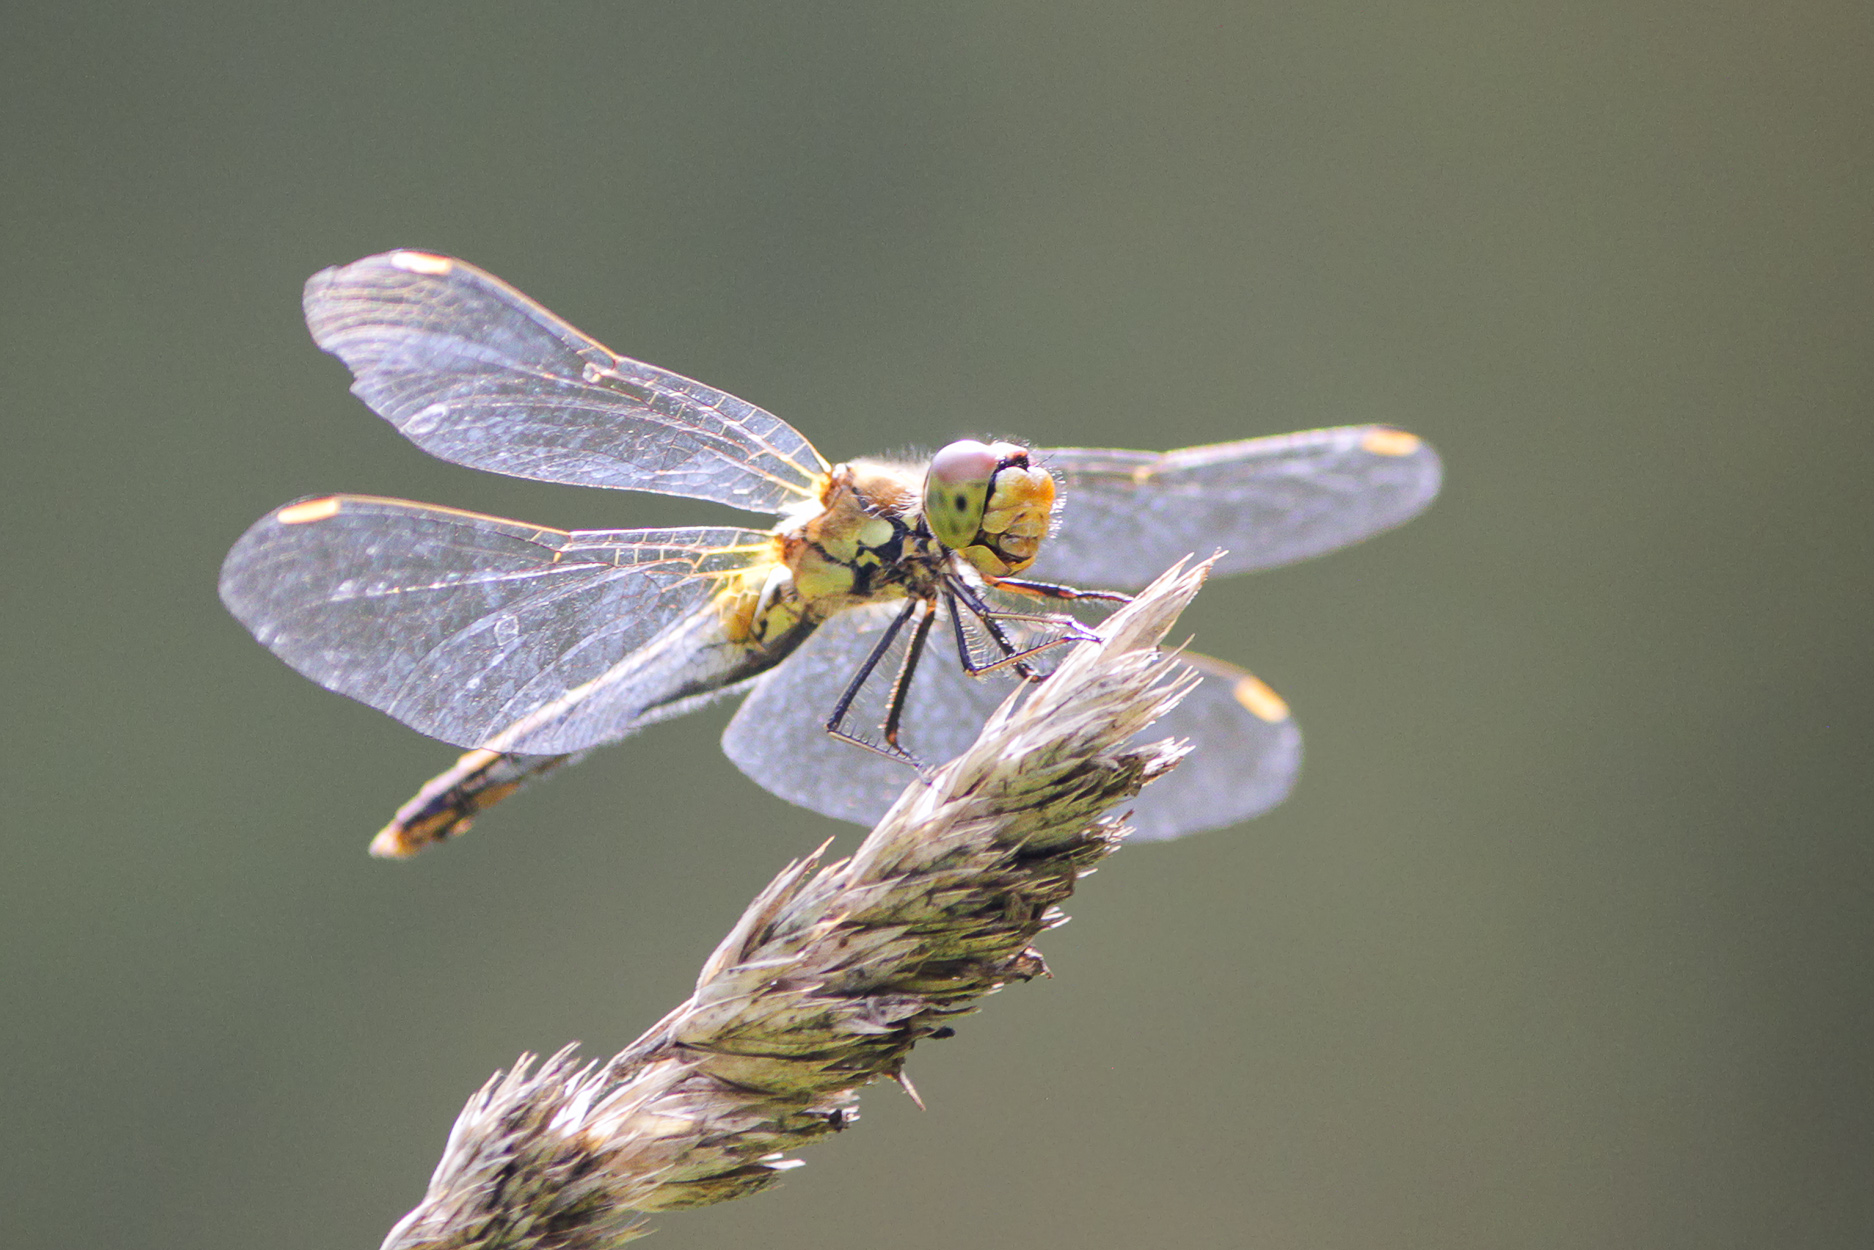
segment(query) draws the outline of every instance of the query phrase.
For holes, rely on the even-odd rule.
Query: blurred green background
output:
[[[714,748],[727,708],[658,728],[491,815],[469,839],[397,866],[365,857],[370,832],[453,752],[291,674],[222,613],[213,589],[222,552],[264,510],[316,490],[388,493],[578,527],[736,520],[711,506],[502,480],[428,459],[346,394],[346,373],[306,339],[298,291],[311,271],[398,245],[472,258],[618,349],[726,388],[791,420],[833,458],[992,432],[1051,443],[1163,447],[1375,419],[1424,433],[1447,457],[1446,495],[1406,530],[1310,565],[1213,585],[1187,620],[1204,649],[1249,664],[1290,699],[1309,735],[1309,767],[1292,802],[1246,828],[1122,854],[1073,901],[1074,924],[1043,943],[1057,978],[1010,991],[912,1064],[928,1113],[887,1088],[776,1194],[658,1221],[660,1246],[1861,1247],[1874,1243],[1869,650],[1874,291],[1874,12],[1865,4],[920,4],[11,5],[0,41],[0,420],[4,420],[4,868],[0,870],[0,1227],[12,1246],[370,1247],[417,1198],[463,1099],[522,1049],[611,1053],[673,1005],[754,889],[836,827],[746,783]]]

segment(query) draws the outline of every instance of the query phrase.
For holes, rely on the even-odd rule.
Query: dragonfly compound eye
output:
[[[945,446],[932,457],[927,474],[924,503],[926,517],[933,535],[946,546],[957,550],[971,545],[979,532],[991,485],[1000,461],[999,454],[989,446],[976,440],[960,440]]]
[[[1003,577],[1031,565],[1048,530],[1054,498],[1054,482],[1046,470],[1031,466],[1027,447],[1008,442],[987,444],[965,439],[946,446],[931,461],[925,489],[925,512],[930,531],[937,539],[987,576]]]

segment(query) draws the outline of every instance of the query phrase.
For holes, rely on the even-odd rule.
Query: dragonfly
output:
[[[1250,572],[1318,555],[1396,527],[1429,505],[1441,485],[1440,459],[1423,439],[1387,425],[1356,425],[1161,452],[1031,446],[1000,439],[958,439],[920,463],[878,457],[830,463],[791,425],[738,397],[611,351],[496,277],[457,258],[404,249],[323,270],[307,281],[303,308],[315,343],[350,367],[355,395],[425,452],[456,464],[534,480],[698,498],[774,518],[770,525],[569,531],[399,499],[354,495],[304,497],[263,516],[231,548],[220,574],[221,599],[254,637],[301,674],[467,752],[408,801],[372,843],[374,854],[401,856],[462,833],[487,808],[598,747],[737,693],[746,695],[721,740],[727,756],[754,781],[782,798],[834,818],[873,824],[924,765],[958,755],[1012,689],[1044,678],[1063,650],[1094,637],[1087,624],[1185,555],[1217,549],[1216,573]],[[1154,730],[1191,741],[1191,755],[1136,799],[1133,837],[1151,841],[1234,824],[1279,804],[1297,781],[1302,740],[1285,702],[1251,672],[1185,650],[1164,661],[1196,671],[1194,689]]]

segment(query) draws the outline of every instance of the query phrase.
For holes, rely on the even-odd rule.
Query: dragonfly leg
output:
[[[823,728],[832,736],[886,757],[919,767],[919,762],[892,742],[881,745],[846,730],[844,726],[853,702],[889,649],[895,638],[923,600],[914,598],[907,601],[905,608],[894,617],[837,701]],[[892,698],[893,712],[887,715],[895,732],[895,713],[901,709],[901,698],[895,682]],[[918,638],[928,631],[920,624]]]
[[[953,582],[949,589],[951,612],[961,664],[973,676],[981,676],[1011,667],[1024,679],[1036,682],[1043,678],[1025,662],[1031,657],[1067,643],[1097,641],[1099,637],[1077,620],[1064,614],[1035,614],[1003,612],[993,609],[965,584]],[[959,603],[968,608],[1003,653],[1002,657],[985,664],[978,663],[968,643],[957,607]],[[999,624],[1003,621],[1026,621],[1054,626],[1061,630],[1060,635],[1031,647],[1021,648],[1011,641]]]
[[[994,584],[998,587],[1034,597],[1071,601],[1078,600],[1091,600],[1125,605],[1133,600],[1131,596],[1115,592],[1082,589],[1065,585],[1010,578],[997,578]]]
[[[916,627],[890,693],[887,713],[882,727],[884,743],[910,760],[910,755],[899,745],[898,738],[902,718],[913,678],[935,620],[935,607],[930,601],[916,601],[923,603],[925,609]]]

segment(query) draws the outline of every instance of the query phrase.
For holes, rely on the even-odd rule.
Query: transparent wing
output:
[[[1298,778],[1302,755],[1301,735],[1284,702],[1256,677],[1237,666],[1186,651],[1171,660],[1191,666],[1204,678],[1174,710],[1139,736],[1142,742],[1174,737],[1190,740],[1194,748],[1169,775],[1147,786],[1134,803],[1134,840],[1155,841],[1234,824],[1261,814],[1285,800]]]
[[[569,532],[393,499],[341,495],[291,504],[258,521],[230,550],[219,581],[222,600],[255,637],[301,673],[328,688],[379,708],[414,728],[460,746],[536,754],[571,752],[624,736],[642,725],[687,710],[772,663],[725,638],[714,603],[723,579],[774,558],[771,536],[739,527]]]
[[[838,819],[871,825],[917,776],[911,767],[833,738],[822,728],[832,706],[895,612],[896,604],[843,612],[825,624],[782,665],[758,681],[722,738],[725,752],[753,780],[786,800]],[[1195,749],[1171,774],[1147,787],[1134,803],[1133,822],[1140,840],[1159,840],[1235,823],[1269,809],[1288,795],[1300,767],[1300,735],[1281,700],[1247,672],[1207,657],[1184,654],[1166,661],[1196,667],[1204,678],[1175,710],[1139,736],[1143,742],[1175,737],[1192,739]],[[971,677],[962,670],[949,639],[947,619],[939,621],[912,684],[901,741],[918,758],[933,765],[947,761],[971,745],[988,716],[1019,684],[1006,676]]]
[[[1059,475],[1062,501],[1059,524],[1024,577],[1076,585],[1134,589],[1144,586],[1180,556],[1228,550],[1216,572],[1231,573],[1271,567],[1318,555],[1395,527],[1420,512],[1438,492],[1442,469],[1434,449],[1413,435],[1389,427],[1368,425],[1337,428],[1157,453],[1098,449],[1055,449],[1035,452],[1036,460]]]
[[[732,396],[653,366],[616,355],[494,276],[459,260],[399,250],[313,274],[306,284],[303,309],[315,342],[351,367],[354,393],[427,453],[471,467],[552,482],[646,491],[702,498],[757,512],[777,512],[797,501],[815,499],[827,464],[801,435],[774,415]]]

